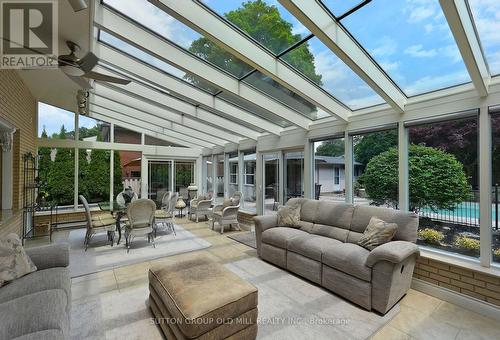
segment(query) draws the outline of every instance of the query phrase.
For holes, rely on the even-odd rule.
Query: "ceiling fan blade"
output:
[[[89,52],[77,63],[79,64],[81,69],[86,73],[87,73],[91,72],[93,68],[97,65],[99,60],[98,57],[91,52]]]
[[[68,0],[69,3],[75,12],[77,12],[86,9],[88,6],[86,1],[84,0]]]
[[[77,76],[76,76],[66,75],[79,86],[83,89],[91,89],[92,87],[91,83],[87,80],[81,77]]]
[[[100,81],[115,83],[125,85],[129,84],[131,81],[127,79],[120,78],[114,77],[99,73],[90,71],[83,76],[85,77]]]

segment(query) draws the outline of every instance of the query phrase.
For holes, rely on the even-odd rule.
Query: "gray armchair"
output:
[[[191,220],[193,215],[197,216],[196,217],[196,221],[198,224],[199,220],[200,215],[201,216],[205,216],[206,220],[208,217],[212,215],[212,198],[210,194],[209,197],[203,197],[199,196],[191,201],[190,204],[190,215],[189,217]]]
[[[238,218],[238,214],[242,197],[243,196],[241,192],[235,192],[231,198],[230,205],[218,205],[213,208],[213,212],[212,217],[213,218],[212,225],[212,229],[214,229],[215,222],[219,224],[221,229],[221,235],[224,231],[224,226],[228,225],[230,227],[235,226],[237,230],[242,230],[239,226]]]
[[[131,202],[127,209],[127,213],[128,221],[126,225],[125,234],[127,246],[127,252],[129,252],[132,240],[138,236],[147,236],[148,242],[152,242],[154,248],[155,247],[153,230],[153,226],[156,208],[156,204],[153,200],[147,199],[139,199]]]
[[[86,235],[84,240],[85,250],[86,251],[91,240],[93,236],[99,233],[107,233],[109,243],[113,246],[115,234],[116,226],[116,219],[110,214],[103,214],[92,216],[88,203],[85,197],[79,194],[79,198],[83,205],[86,213],[87,223],[87,230]]]

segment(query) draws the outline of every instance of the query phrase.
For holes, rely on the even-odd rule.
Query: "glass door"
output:
[[[172,170],[172,161],[149,161],[148,164],[149,169],[148,194],[149,198],[156,202],[157,206],[160,207],[162,198],[167,191],[171,190]]]
[[[284,187],[284,201],[286,202],[291,198],[304,196],[304,186],[303,182],[304,166],[304,151],[291,151],[284,153],[284,181],[285,179]]]
[[[279,198],[280,186],[279,157],[279,153],[272,153],[263,155],[264,173],[263,179],[264,183],[264,214],[276,214],[280,200]]]

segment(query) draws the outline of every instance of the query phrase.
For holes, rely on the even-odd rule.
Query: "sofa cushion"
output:
[[[333,226],[347,230],[350,229],[352,219],[354,210],[354,205],[346,203],[335,202],[325,201],[318,201],[318,209],[316,212],[315,220],[314,222],[318,224]]]
[[[299,228],[300,214],[300,209],[301,207],[299,203],[295,205],[290,205],[280,206],[277,213],[278,221],[278,226],[283,227],[292,227]]]
[[[37,268],[26,253],[22,245],[22,242],[17,234],[11,233],[0,239],[0,288],[7,282],[14,280],[37,270]]]
[[[328,237],[318,236],[308,234],[295,237],[290,240],[287,245],[287,250],[304,256],[317,261],[321,261],[322,255],[326,249],[342,244],[342,242]]]
[[[336,246],[326,249],[322,257],[322,261],[324,264],[350,275],[354,276],[365,281],[371,281],[371,269],[365,265],[368,256],[370,252],[366,249],[356,244],[348,243],[342,243]]]
[[[298,225],[300,229],[301,230],[310,233],[312,229],[314,224],[312,222],[302,221],[303,220],[299,221]]]
[[[397,224],[393,223],[388,223],[376,217],[372,217],[369,224],[366,229],[362,236],[357,244],[369,250],[373,250],[374,248],[385,243],[389,242],[393,237],[397,229]]]
[[[301,217],[300,219],[307,222],[315,222],[317,211],[319,205],[319,201],[312,200],[302,199],[301,210]]]
[[[265,230],[262,234],[262,242],[265,243],[276,246],[281,248],[286,249],[288,241],[295,237],[303,235],[310,235],[306,232],[298,229],[286,227],[276,227]]]
[[[0,318],[1,322],[0,333],[0,339],[9,339],[40,331],[49,330],[58,330],[65,334],[69,334],[69,315],[66,308],[68,304],[67,295],[62,289],[51,289],[23,296],[0,304]]]
[[[38,271],[22,277],[6,285],[0,289],[0,303],[6,302],[26,295],[46,290],[55,289],[60,289],[64,290],[69,301],[71,301],[71,281],[68,268],[63,267],[56,267]],[[68,311],[70,307],[68,303]]]
[[[310,233],[330,238],[338,240],[342,242],[346,242],[349,231],[346,229],[341,228],[329,225],[318,224],[314,224],[312,228],[311,229]]]
[[[418,221],[418,217],[415,213],[402,211],[394,209],[362,205],[355,206],[351,227],[351,231],[359,233],[363,233],[370,222],[371,217],[375,216],[389,223],[397,223],[398,228],[393,240],[401,240],[415,242],[417,237]],[[354,238],[349,235],[348,238],[348,242],[358,242]]]

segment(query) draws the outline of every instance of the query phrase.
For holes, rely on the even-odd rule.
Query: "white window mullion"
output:
[[[479,178],[480,200],[480,262],[482,266],[490,267],[492,259],[492,178],[491,170],[492,166],[491,119],[487,106],[480,107],[479,122]]]

